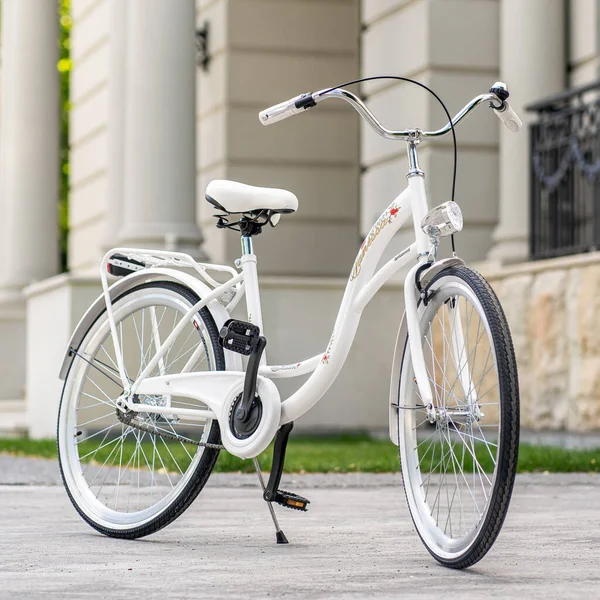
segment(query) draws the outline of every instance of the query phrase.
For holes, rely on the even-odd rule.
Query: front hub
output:
[[[431,404],[427,406],[427,419],[432,424],[437,424],[442,427],[448,427],[449,424],[467,424],[475,421],[479,422],[484,416],[478,404],[476,403],[463,408],[458,407],[454,408],[440,407],[436,407]]]

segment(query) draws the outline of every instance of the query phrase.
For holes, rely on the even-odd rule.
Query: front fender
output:
[[[397,446],[399,445],[398,414],[400,377],[402,364],[407,337],[406,313],[403,314],[396,341],[393,358],[390,387],[389,412],[389,432],[390,440]]]
[[[111,301],[140,284],[155,281],[170,281],[179,283],[191,289],[201,298],[205,296],[212,291],[208,285],[188,273],[177,271],[172,269],[156,268],[135,272],[115,282],[109,289]],[[65,379],[74,357],[70,349],[78,350],[85,334],[90,327],[106,308],[104,294],[100,295],[88,309],[79,322],[72,335],[63,359],[59,375],[60,380]],[[230,318],[228,311],[220,302],[214,300],[207,305],[218,329]],[[228,371],[243,371],[241,356],[230,352],[225,353],[226,366]]]

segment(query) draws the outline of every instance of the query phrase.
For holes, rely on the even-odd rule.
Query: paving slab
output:
[[[290,545],[276,545],[270,517],[252,476],[216,474],[200,497],[182,517],[160,532],[138,541],[115,540],[98,535],[77,516],[60,485],[24,484],[28,473],[57,472],[54,460],[32,465],[22,458],[10,468],[7,461],[0,461],[4,482],[10,469],[21,474],[20,485],[0,485],[0,598],[170,598],[561,598],[600,598],[600,475],[519,475],[509,515],[501,535],[488,556],[473,568],[458,572],[439,566],[428,554],[413,529],[398,475],[293,475],[285,477],[285,489],[300,489],[312,501],[308,513],[277,510]]]

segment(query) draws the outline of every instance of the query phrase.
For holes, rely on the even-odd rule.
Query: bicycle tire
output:
[[[195,465],[186,482],[166,505],[154,515],[140,523],[131,523],[127,526],[108,524],[106,518],[98,518],[90,506],[83,502],[81,490],[73,488],[74,482],[70,472],[77,466],[69,463],[70,459],[66,446],[69,434],[65,427],[65,413],[68,408],[69,397],[65,396],[72,384],[72,375],[78,361],[76,355],[66,376],[60,403],[57,430],[57,440],[59,464],[62,479],[69,498],[79,515],[91,526],[102,534],[115,538],[132,539],[143,537],[158,531],[172,522],[186,510],[201,492],[213,469],[219,454],[219,448],[203,447],[197,449],[201,454]],[[126,292],[113,301],[113,310],[117,312],[121,303],[134,295],[147,295],[161,291],[175,295],[183,300],[183,304],[190,307],[199,301],[197,294],[179,283],[157,281],[141,284]],[[201,343],[210,345],[214,370],[226,370],[223,350],[218,341],[218,329],[209,310],[204,306],[197,314],[201,320],[206,339]],[[105,309],[90,326],[82,339],[78,352],[78,356],[84,353],[90,334],[99,330],[107,319],[107,313]],[[219,426],[216,419],[211,422],[209,431],[204,434],[206,443],[217,445],[221,443]]]
[[[427,332],[424,337],[431,349],[433,369],[428,369],[429,380],[435,380],[434,391],[438,392],[440,374],[450,365],[448,354],[443,355],[446,362],[440,364],[433,350],[439,348],[433,334],[435,318],[425,324],[435,309],[439,322],[439,306],[448,308],[452,290],[467,289],[478,304],[477,309],[487,324],[486,330],[491,340],[490,347],[496,368],[498,393],[498,431],[497,444],[487,441],[478,421],[480,438],[476,438],[473,432],[472,402],[455,397],[455,386],[450,392],[454,405],[446,407],[446,398],[440,404],[441,389],[433,401],[439,405],[428,410],[419,408],[416,400],[417,392],[408,394],[413,376],[408,338],[405,342],[398,393],[399,447],[406,498],[414,525],[421,540],[433,557],[448,568],[461,569],[471,566],[481,560],[490,549],[498,536],[506,516],[515,480],[518,456],[519,430],[519,399],[517,366],[509,327],[498,299],[486,280],[478,272],[460,265],[443,271],[434,277],[427,290],[433,308],[428,308],[422,300],[419,304],[420,331],[430,330],[431,342],[427,341]],[[461,439],[466,447],[472,446],[471,461],[484,489],[486,475],[481,476],[475,440],[484,438],[484,442],[497,448],[489,497],[485,502],[484,513],[474,527],[473,532],[465,536],[463,545],[445,540],[452,537],[452,524],[449,537],[446,529],[453,513],[456,491],[462,483],[455,468],[459,466],[455,450],[455,438]],[[439,501],[436,528],[440,530],[439,513],[443,498],[441,490],[445,475],[438,476],[438,490],[428,519],[431,499],[427,500],[430,482],[434,480],[434,473],[427,474],[427,493],[420,463],[415,467],[415,456],[422,455],[424,461],[427,451],[418,448],[428,442],[419,441],[417,415],[421,410],[428,415],[436,415],[434,441],[445,419],[448,432],[440,434],[440,461],[435,465],[443,470],[450,462],[457,483],[451,503],[448,495],[448,515],[443,533],[432,531],[433,514],[435,510],[435,499]],[[465,352],[467,367],[454,364],[458,382],[464,369],[470,374],[465,397],[479,393],[472,384],[472,370],[468,367],[469,354]],[[449,340],[446,332],[448,325],[445,321],[437,325],[443,344]],[[450,414],[465,413],[465,423],[454,421]],[[433,454],[428,460],[432,466],[437,459],[435,440]],[[471,493],[475,507],[472,512],[479,512],[479,506]],[[442,373],[442,388],[446,388],[445,373]],[[470,336],[468,332],[463,341],[466,348]],[[467,424],[471,427],[471,440],[466,432]],[[409,424],[416,432],[410,434]],[[479,410],[485,421],[485,411]],[[443,450],[446,442],[449,451]]]

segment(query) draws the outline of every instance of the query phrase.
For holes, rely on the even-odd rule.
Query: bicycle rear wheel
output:
[[[157,531],[182,514],[201,491],[213,468],[219,453],[220,435],[217,420],[200,421],[168,414],[133,413],[124,421],[123,415],[116,407],[116,400],[123,393],[107,313],[105,309],[85,335],[75,355],[64,384],[60,407],[57,433],[59,462],[63,481],[72,503],[86,522],[105,535],[123,538],[137,538]],[[113,313],[128,378],[134,380],[183,316],[199,299],[194,292],[182,285],[170,282],[143,283],[113,301]],[[225,369],[223,350],[218,342],[218,330],[208,309],[202,308],[190,321],[150,376],[196,371]],[[188,398],[140,395],[139,403],[188,408],[207,408],[201,403]]]
[[[499,533],[507,512],[516,473],[519,433],[519,401],[517,369],[509,328],[498,300],[488,283],[475,271],[461,266],[444,270],[432,280],[426,302],[420,302],[418,310],[422,343],[428,376],[433,394],[433,405],[424,406],[415,382],[408,339],[405,344],[398,394],[399,444],[403,480],[410,512],[419,536],[429,551],[440,563],[453,568],[465,568],[479,561],[490,549]]]

